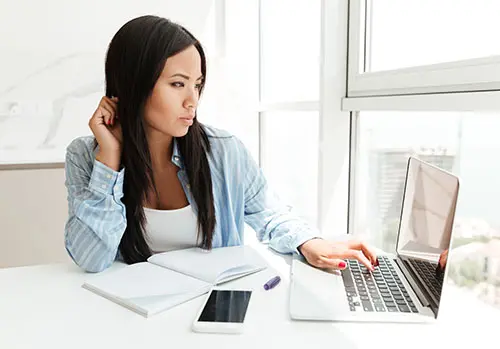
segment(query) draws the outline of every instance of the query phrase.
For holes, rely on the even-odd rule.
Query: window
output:
[[[497,16],[500,11],[500,2],[493,0],[445,0],[435,1],[429,0],[411,1],[389,0],[377,0],[371,2],[369,19],[370,63],[366,69],[371,72],[396,69],[485,57],[496,55],[500,55],[500,45],[497,41],[497,36],[500,26]]]
[[[259,4],[260,8],[260,94],[259,113],[260,135],[260,162],[271,189],[278,194],[283,203],[289,205],[296,214],[304,218],[315,226],[317,222],[318,208],[319,114],[319,88],[320,84],[319,73],[321,6],[320,0],[306,2],[297,0],[283,2],[278,0],[260,0]]]
[[[277,0],[260,1],[261,7],[261,36],[262,60],[261,64],[262,74],[262,101],[267,103],[286,102],[292,102],[308,100],[319,100],[319,65],[320,43],[320,0],[309,1],[295,0],[285,2]]]
[[[425,1],[369,0],[350,1],[349,32],[349,72],[348,97],[413,94],[424,93],[500,90],[500,49],[495,36],[499,26],[494,18],[500,7],[497,1],[487,0],[477,1],[461,0]]]
[[[262,167],[270,186],[285,203],[293,207],[294,211],[312,224],[316,224],[317,214],[318,184],[318,136],[319,116],[318,112],[292,111],[294,112],[267,112],[263,114],[262,145],[265,150],[262,160]]]

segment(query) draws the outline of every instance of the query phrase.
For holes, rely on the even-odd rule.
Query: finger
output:
[[[372,265],[377,265],[378,262],[376,253],[370,248],[368,247],[366,243],[359,241],[352,241],[349,248],[362,251],[365,256],[369,259]]]
[[[113,113],[111,109],[110,108],[105,106],[106,105],[101,105],[100,107],[101,113],[103,117],[104,123],[107,125],[111,125],[111,121]]]
[[[109,117],[109,111],[101,107],[98,107],[98,108],[91,119],[90,119],[89,123],[96,125],[106,124],[106,117]]]
[[[104,101],[100,104],[107,107],[106,108],[109,110],[110,108],[113,112],[113,117],[116,114],[117,110],[117,105],[111,101],[109,100],[102,100]]]
[[[116,108],[118,100],[116,98],[112,98],[104,97],[106,98],[102,98],[104,99],[101,101],[109,104],[115,108]]]
[[[373,271],[374,271],[374,267],[373,266],[369,260],[364,254],[361,250],[350,249],[348,253],[349,257],[357,260],[370,270]]]
[[[320,256],[320,258],[325,269],[326,268],[332,268],[341,270],[345,269],[347,265],[345,261],[341,259],[331,258]]]

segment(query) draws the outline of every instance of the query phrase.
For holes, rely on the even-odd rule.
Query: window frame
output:
[[[373,0],[349,0],[349,49],[348,54],[349,58],[348,79],[348,97],[358,97],[436,93],[487,91],[500,91],[500,55],[488,57],[464,60],[383,71],[373,72],[365,72],[370,52],[370,14]],[[360,73],[360,67],[364,68]]]

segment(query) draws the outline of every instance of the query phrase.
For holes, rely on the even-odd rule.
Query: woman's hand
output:
[[[99,145],[100,149],[96,159],[116,171],[118,171],[121,159],[122,139],[122,131],[118,120],[117,109],[117,105],[118,99],[115,97],[111,98],[103,97],[93,115],[89,121],[89,126]]]
[[[378,262],[376,254],[363,242],[354,240],[343,242],[332,242],[321,239],[313,239],[307,241],[299,247],[300,252],[304,255],[308,263],[316,267],[323,268],[345,269],[347,265],[344,259],[356,259],[370,270],[374,271],[374,266],[378,266]]]
[[[445,249],[440,255],[437,266],[436,271],[437,276],[441,276],[443,275],[447,262],[449,249]]]

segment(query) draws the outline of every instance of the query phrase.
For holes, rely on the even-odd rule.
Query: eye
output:
[[[203,85],[201,82],[200,84],[196,84],[195,86],[199,91],[202,87]]]
[[[184,83],[180,82],[173,82],[171,85],[175,87],[184,87]]]

